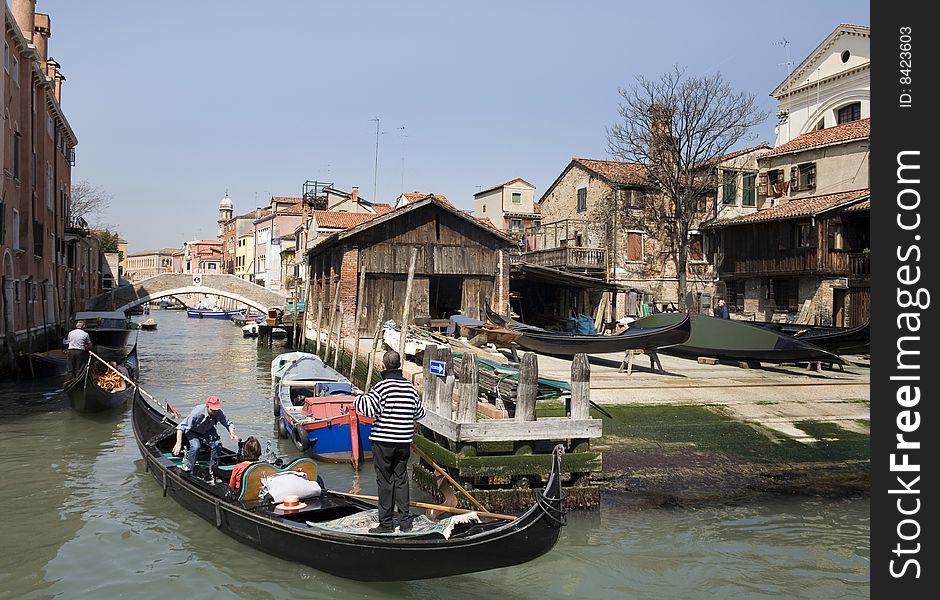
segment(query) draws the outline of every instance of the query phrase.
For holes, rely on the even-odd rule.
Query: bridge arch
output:
[[[263,287],[233,275],[223,274],[204,274],[198,275],[178,273],[165,273],[131,284],[125,285],[90,299],[87,303],[87,310],[125,310],[147,302],[165,297],[193,293],[210,294],[228,298],[264,313],[270,308],[285,306],[287,295]]]

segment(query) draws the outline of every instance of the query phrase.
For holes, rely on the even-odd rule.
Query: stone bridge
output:
[[[159,298],[191,293],[211,294],[229,298],[265,313],[269,308],[285,306],[287,299],[286,295],[263,287],[233,275],[221,274],[164,273],[135,283],[122,286],[108,292],[89,299],[86,303],[86,310],[113,310],[122,311]]]

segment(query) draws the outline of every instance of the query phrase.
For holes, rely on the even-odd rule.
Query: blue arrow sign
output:
[[[430,374],[438,376],[445,376],[445,371],[446,363],[443,361],[438,361],[432,360],[430,363]]]

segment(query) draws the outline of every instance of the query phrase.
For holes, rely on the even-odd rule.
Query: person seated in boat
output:
[[[110,364],[115,370],[125,377],[130,378],[130,374],[128,370],[124,364],[117,364],[116,361],[111,361]]]
[[[229,483],[229,487],[232,492],[236,492],[241,486],[242,476],[245,470],[260,459],[261,453],[261,445],[259,440],[253,436],[249,436],[242,445],[241,449],[242,461],[235,465],[231,473]]]
[[[410,512],[408,471],[407,467],[414,430],[414,421],[424,418],[426,411],[413,384],[402,375],[401,358],[398,352],[389,349],[383,356],[382,380],[375,384],[368,393],[357,396],[354,402],[355,409],[361,414],[375,419],[369,437],[372,444],[378,491],[378,507],[379,525],[370,529],[369,533],[390,533],[395,531],[394,509],[399,509],[398,524],[401,532],[412,530],[413,516]]]
[[[191,468],[195,463],[200,450],[204,445],[210,448],[209,478],[214,480],[214,469],[218,466],[220,453],[222,445],[220,437],[216,431],[216,425],[220,423],[227,428],[232,440],[237,440],[234,424],[228,419],[222,410],[220,399],[214,395],[208,397],[205,403],[195,406],[189,415],[176,428],[176,443],[172,450],[173,456],[178,456],[182,448],[184,434],[189,445],[191,465],[186,465]]]

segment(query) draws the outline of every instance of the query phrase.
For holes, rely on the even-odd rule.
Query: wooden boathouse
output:
[[[322,306],[323,317],[318,320],[327,325],[336,312],[339,338],[352,338],[359,314],[359,336],[369,336],[378,317],[378,310],[384,305],[386,319],[401,319],[413,248],[416,252],[411,299],[411,323],[416,318],[444,319],[458,313],[474,318],[480,318],[480,297],[486,298],[500,312],[508,306],[510,269],[508,249],[516,243],[511,237],[457,209],[447,201],[432,194],[400,208],[319,240],[307,253],[308,287],[307,307]]]

